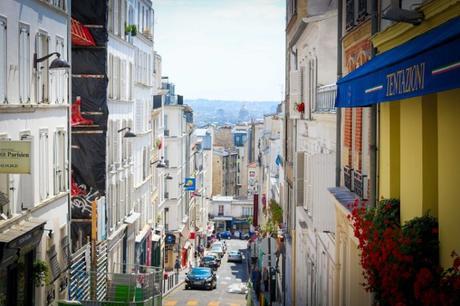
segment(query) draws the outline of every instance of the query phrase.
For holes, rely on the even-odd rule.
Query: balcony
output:
[[[344,169],[344,183],[345,187],[346,187],[351,191],[353,191],[354,190],[353,185],[353,174],[354,170],[351,168],[347,166],[345,166]]]
[[[353,179],[354,191],[356,195],[358,195],[361,199],[366,200],[368,197],[368,179],[367,175],[363,175],[360,171],[355,171],[353,175]]]
[[[335,84],[329,84],[331,85],[319,86],[318,86],[317,90],[317,94],[316,103],[314,108],[314,112],[317,113],[334,113],[336,112],[335,103],[337,93],[337,89]]]

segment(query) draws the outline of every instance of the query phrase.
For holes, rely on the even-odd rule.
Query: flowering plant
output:
[[[374,207],[370,208],[356,200],[351,207],[351,213],[348,217],[354,228],[354,234],[358,239],[358,247],[361,252],[360,260],[365,281],[363,285],[368,291],[374,292],[379,305],[395,305],[399,306],[408,305],[456,305],[460,303],[460,258],[455,254],[454,266],[444,271],[439,265],[439,254],[438,227],[436,219],[428,214],[421,217],[415,218],[401,226],[399,220],[399,201],[395,199],[383,200]]]
[[[159,137],[156,141],[156,146],[159,151],[162,147],[162,141]]]
[[[305,111],[305,106],[304,102],[299,102],[301,103],[296,103],[295,106],[297,111],[301,113],[304,113]]]

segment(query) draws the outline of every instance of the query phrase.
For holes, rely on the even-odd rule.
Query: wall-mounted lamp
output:
[[[127,130],[127,131],[124,135],[123,137],[126,138],[130,138],[137,137],[137,135],[136,134],[131,132],[131,128],[129,127],[125,127],[123,128],[119,130],[118,129],[118,133],[123,132],[121,131]]]
[[[40,58],[37,58],[37,54],[35,52],[34,55],[33,62],[33,66],[37,71],[38,63],[45,61],[52,56],[55,55],[58,57],[52,61],[49,67],[49,69],[61,69],[70,68],[70,64],[67,61],[60,59],[60,53],[56,52],[54,52]]]
[[[156,167],[157,168],[166,168],[167,166],[165,162],[164,161],[164,157],[160,157],[162,158],[151,163],[151,165],[158,164]]]
[[[48,232],[48,236],[51,240],[53,238],[54,232],[52,229],[45,229],[43,230]]]
[[[165,179],[170,180],[174,179],[173,178],[168,172],[166,175],[165,173]]]

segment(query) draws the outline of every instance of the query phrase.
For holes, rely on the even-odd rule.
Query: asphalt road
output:
[[[228,251],[234,249],[239,249],[245,251],[248,242],[244,240],[226,240],[227,246],[227,252],[223,258],[222,263],[217,272],[217,288],[213,290],[195,289],[191,289],[185,290],[184,283],[165,297],[162,304],[165,306],[246,306],[245,294],[239,293],[232,293],[228,292],[230,286],[234,287],[241,283],[246,283],[248,278],[246,256],[243,257],[243,263],[239,263],[227,262]]]

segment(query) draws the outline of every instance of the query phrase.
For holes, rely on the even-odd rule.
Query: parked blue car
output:
[[[222,231],[224,232],[219,232],[218,235],[219,238],[220,236],[220,239],[231,239],[232,237],[232,235],[230,231]]]

